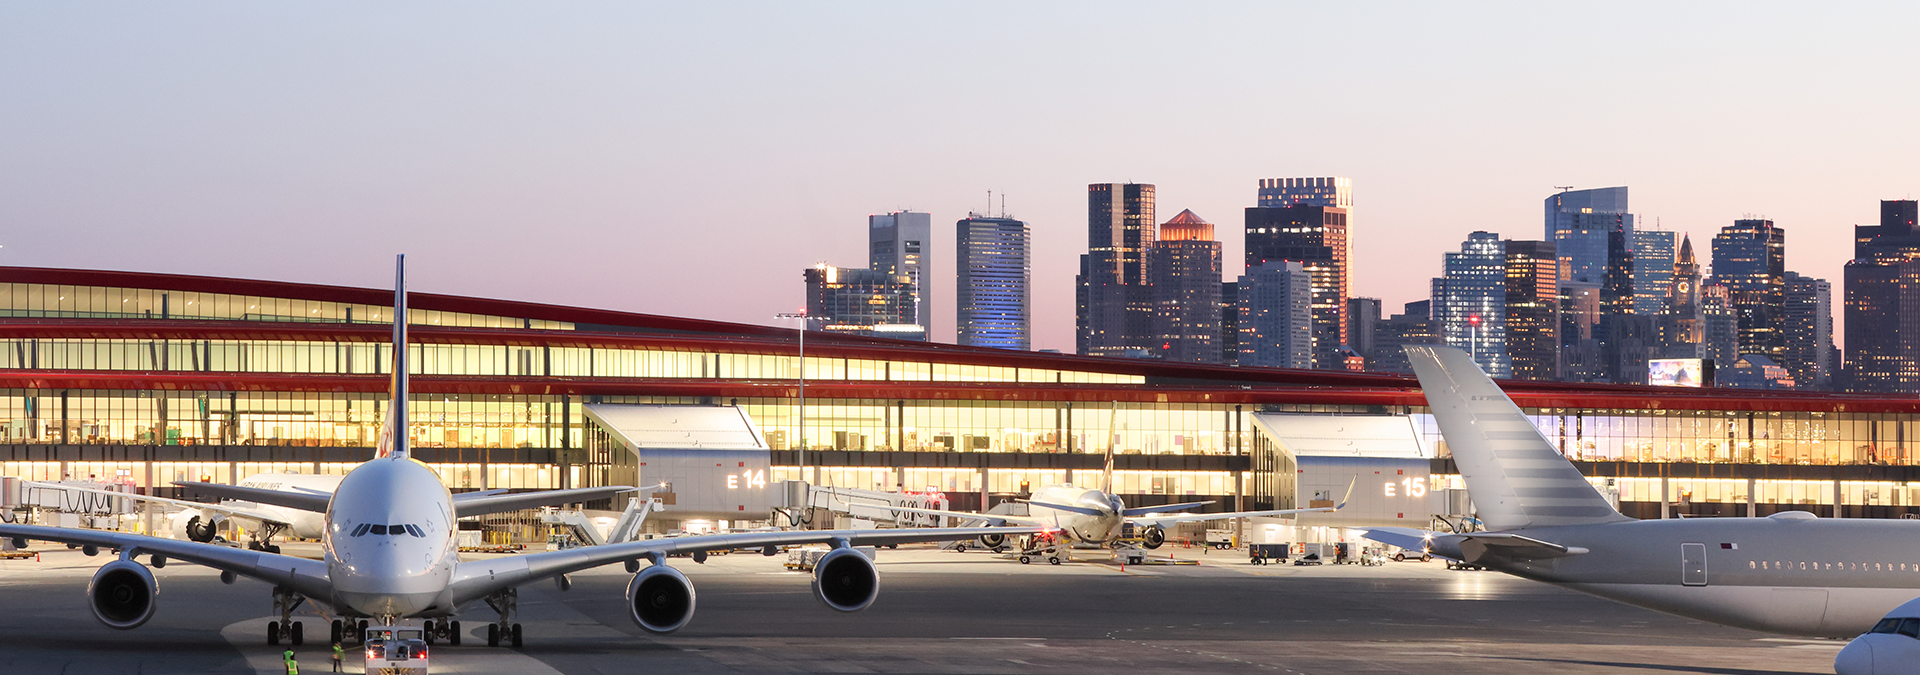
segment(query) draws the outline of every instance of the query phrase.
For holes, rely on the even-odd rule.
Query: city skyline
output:
[[[1084,250],[1084,185],[1097,181],[1155,183],[1160,210],[1213,214],[1226,261],[1243,257],[1235,214],[1257,203],[1258,180],[1289,176],[1341,176],[1353,179],[1352,296],[1380,298],[1387,309],[1424,298],[1445,253],[1476,229],[1532,239],[1540,200],[1562,187],[1632,186],[1636,228],[1686,232],[1702,249],[1720,228],[1752,215],[1793,232],[1786,268],[1838,284],[1854,226],[1876,224],[1878,200],[1912,198],[1920,169],[1898,160],[1920,150],[1920,135],[1899,117],[1917,94],[1879,86],[1906,75],[1899,31],[1916,9],[1843,7],[1811,18],[1785,7],[1635,6],[1597,14],[1570,8],[1395,6],[1376,22],[1338,8],[1231,5],[1092,17],[1073,7],[764,8],[751,14],[715,8],[590,6],[555,12],[467,6],[458,21],[421,9],[318,11],[294,7],[165,11],[128,4],[110,13],[41,5],[0,9],[0,73],[19,103],[0,109],[2,264],[196,273],[372,286],[392,248],[413,252],[425,290],[764,324],[803,303],[790,271],[820,262],[853,263],[867,256],[860,218],[909,208],[933,218],[932,339],[953,340],[952,222],[972,211],[1005,211],[1033,227],[1034,348],[1072,351],[1074,262]],[[1252,85],[1277,62],[1330,51],[1325,109],[1281,108],[1287,89]],[[1205,106],[1104,106],[1094,79],[1073,76],[1091,66],[1131,69],[1156,98],[1197,99]],[[912,28],[920,45],[894,59],[874,60],[866,36]],[[1567,81],[1637,104],[1587,109],[1554,103]],[[1551,48],[1583,36],[1645,45],[1626,55]],[[1283,22],[1317,30],[1271,54],[1256,37]],[[1567,153],[1570,134],[1606,155]],[[1006,111],[967,103],[986,97],[1018,102]]]

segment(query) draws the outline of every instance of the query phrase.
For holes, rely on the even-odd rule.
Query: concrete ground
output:
[[[1119,567],[1096,563],[1022,565],[984,553],[904,549],[880,552],[881,598],[867,611],[846,615],[827,609],[810,595],[809,575],[782,570],[779,558],[745,555],[716,556],[703,565],[673,560],[696,584],[699,608],[688,628],[669,636],[648,635],[628,620],[623,597],[629,576],[617,565],[576,575],[569,593],[548,582],[522,587],[520,603],[526,646],[520,650],[480,647],[491,611],[480,605],[460,616],[470,636],[461,647],[439,645],[431,652],[435,672],[456,673],[1268,673],[1664,673],[1751,674],[1828,673],[1841,642],[1776,637],[1654,613],[1490,572],[1452,572],[1439,563],[1390,563],[1382,568],[1249,566],[1242,554],[1173,549],[1177,557],[1202,560],[1199,565]],[[279,673],[281,649],[264,644],[271,603],[268,586],[248,579],[224,586],[212,570],[179,563],[155,571],[161,589],[157,614],[141,629],[117,632],[95,623],[83,604],[87,580],[106,559],[48,548],[40,561],[0,561],[0,673]],[[296,649],[305,673],[328,672],[325,607],[311,605],[301,611],[311,643]],[[356,651],[349,648],[348,672],[358,672]]]

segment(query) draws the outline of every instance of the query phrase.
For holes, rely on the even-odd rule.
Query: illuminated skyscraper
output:
[[[1237,283],[1239,291],[1239,366],[1305,369],[1313,367],[1312,308],[1313,289],[1312,278],[1301,263],[1294,261],[1271,261],[1250,269]]]
[[[1505,306],[1506,347],[1514,379],[1555,380],[1559,378],[1559,358],[1560,336],[1558,260],[1553,242],[1509,240],[1505,242]]]
[[[1786,361],[1782,364],[1792,375],[1799,389],[1828,390],[1831,386],[1831,365],[1833,361],[1831,295],[1831,284],[1825,280],[1806,277],[1790,271],[1785,274],[1783,313]]]
[[[1214,227],[1189,210],[1184,211],[1161,225],[1157,240],[1149,250],[1155,318],[1154,329],[1160,359],[1182,362],[1215,363],[1221,359],[1220,347],[1222,324],[1219,294],[1221,289],[1221,244],[1214,239]]]
[[[1920,205],[1911,200],[1881,201],[1880,224],[1856,226],[1854,258],[1845,265],[1843,281],[1846,352],[1846,390],[1859,392],[1914,393],[1920,390],[1920,227],[1915,226]]]
[[[1313,368],[1342,369],[1345,365],[1341,347],[1345,344],[1345,315],[1350,286],[1347,209],[1316,204],[1278,207],[1250,207],[1245,211],[1245,266],[1249,272],[1271,262],[1298,261],[1313,280]]]
[[[1676,265],[1675,248],[1676,233],[1669,231],[1657,231],[1635,230],[1631,237],[1633,301],[1632,312],[1639,315],[1654,316],[1660,315],[1667,301]]]
[[[1030,349],[1030,229],[1025,222],[1004,217],[994,218],[974,215],[956,223],[956,323],[958,344],[1026,351]]]
[[[909,323],[915,323],[931,334],[931,260],[931,223],[930,214],[907,211],[896,211],[885,215],[869,215],[869,240],[870,248],[869,269],[897,277],[906,277],[914,287],[914,319]]]
[[[1312,177],[1304,178],[1260,179],[1257,205],[1261,207],[1312,206],[1325,206],[1352,209],[1352,182],[1350,178],[1340,177]]]
[[[1370,370],[1377,356],[1376,332],[1383,317],[1381,300],[1377,298],[1357,298],[1349,298],[1346,315],[1348,347],[1357,354],[1365,358]]]
[[[1706,358],[1705,317],[1701,296],[1702,275],[1689,238],[1683,238],[1661,317],[1661,356],[1665,358]]]
[[[1088,185],[1088,253],[1082,256],[1076,294],[1076,347],[1078,354],[1102,356],[1147,356],[1152,339],[1153,309],[1147,251],[1156,239],[1154,186],[1150,184],[1108,183]]]
[[[1507,335],[1506,304],[1507,291],[1506,248],[1498,234],[1476,230],[1462,245],[1461,251],[1445,253],[1444,276],[1434,280],[1433,303],[1434,318],[1447,345],[1466,350],[1488,375],[1497,378],[1511,377],[1512,369],[1506,346]]]
[[[812,328],[834,333],[925,341],[925,331],[913,321],[915,304],[914,286],[904,277],[867,269],[840,268],[822,263],[804,271],[807,295],[807,313]]]
[[[1555,243],[1566,280],[1600,286],[1603,313],[1632,311],[1634,291],[1632,251],[1634,216],[1628,212],[1628,187],[1612,187],[1596,189],[1565,191],[1545,199],[1545,238]]]
[[[1740,355],[1761,354],[1778,363],[1786,361],[1786,349],[1784,303],[1784,229],[1776,227],[1770,220],[1746,219],[1722,229],[1713,242],[1713,279],[1728,289],[1731,308],[1737,316],[1739,336],[1738,349]]]

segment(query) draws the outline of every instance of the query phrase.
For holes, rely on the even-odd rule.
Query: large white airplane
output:
[[[1762,518],[1696,518],[1641,521],[1623,515],[1610,505],[1464,351],[1439,345],[1406,347],[1429,406],[1488,531],[1459,534],[1384,527],[1366,530],[1367,538],[1468,563],[1634,605],[1704,621],[1763,631],[1817,637],[1851,637],[1866,632],[1894,607],[1920,596],[1920,521],[1874,519],[1820,519],[1804,511],[1789,511]]]
[[[1037,528],[976,528],[763,532],[660,539],[468,561],[460,561],[454,532],[461,507],[430,467],[411,457],[406,430],[408,384],[404,255],[397,260],[391,406],[376,456],[345,475],[331,495],[302,497],[301,504],[324,503],[322,561],[193,541],[105,531],[26,525],[0,525],[0,537],[79,545],[88,556],[110,548],[120,554],[97,571],[87,589],[89,609],[98,621],[114,629],[133,629],[154,615],[158,589],[152,572],[137,560],[144,556],[156,568],[176,559],[219,569],[228,584],[241,575],[271,584],[280,618],[268,624],[268,643],[303,641],[303,629],[292,613],[307,600],[327,604],[337,616],[391,624],[404,619],[424,619],[426,636],[460,642],[460,610],[482,600],[499,614],[487,630],[489,644],[521,643],[520,625],[513,622],[519,586],[552,578],[563,591],[571,586],[568,573],[621,562],[635,575],[626,588],[630,617],[644,630],[663,634],[684,627],[695,610],[695,590],[684,575],[665,563],[671,553],[689,553],[701,561],[707,551],[758,547],[769,556],[781,545],[827,543],[834,548],[817,562],[812,586],[815,596],[832,609],[848,612],[864,609],[876,599],[879,587],[875,566],[853,546],[962,539],[1006,532],[1029,533]],[[365,621],[354,626],[335,620],[333,638],[354,637]],[[510,504],[516,495],[491,495],[475,501]],[[261,499],[294,493],[266,490],[248,495]]]
[[[1344,507],[1351,496],[1353,484],[1339,503],[1332,507],[1208,513],[1169,513],[1214,503],[1206,501],[1128,508],[1119,496],[1112,494],[1114,449],[1110,443],[1106,453],[1101,488],[1083,488],[1070,484],[1045,485],[1024,501],[1028,507],[1027,516],[950,511],[909,507],[886,507],[887,510],[952,517],[964,521],[978,521],[997,526],[1012,524],[1039,527],[1038,538],[1057,537],[1073,548],[1106,548],[1118,545],[1128,526],[1134,527],[1147,548],[1156,549],[1165,542],[1165,526],[1181,522],[1206,521],[1248,517],[1266,517],[1335,511]],[[1007,545],[1006,532],[980,536],[980,545],[998,551]],[[1021,548],[1030,550],[1037,542],[1027,541]]]

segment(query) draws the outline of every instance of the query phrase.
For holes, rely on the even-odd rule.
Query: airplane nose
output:
[[[1836,675],[1874,675],[1874,664],[1872,647],[1865,635],[1848,643],[1836,656],[1834,664]]]

